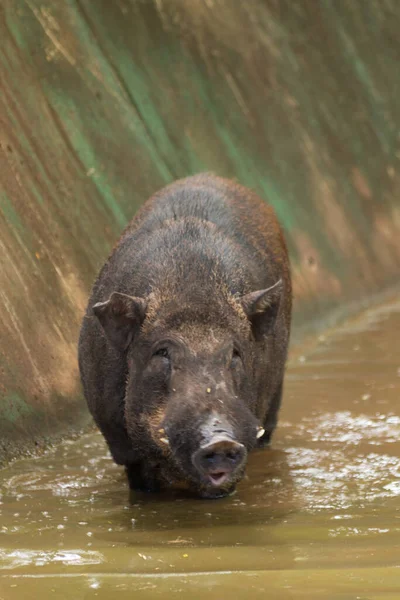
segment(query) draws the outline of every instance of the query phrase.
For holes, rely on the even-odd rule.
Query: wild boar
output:
[[[248,453],[257,446],[267,444],[276,425],[281,399],[291,320],[291,283],[288,256],[283,234],[273,210],[254,193],[234,182],[209,174],[200,174],[174,182],[152,196],[141,208],[123,233],[95,282],[82,325],[79,344],[79,365],[85,395],[90,410],[107,443],[115,462],[125,466],[131,489],[153,490],[184,484],[198,495],[208,498],[229,495],[243,476]]]

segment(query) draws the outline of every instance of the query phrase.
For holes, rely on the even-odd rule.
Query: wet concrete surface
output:
[[[292,356],[287,375],[283,410],[271,449],[252,454],[246,477],[233,497],[212,501],[189,498],[171,494],[160,496],[129,495],[123,470],[112,463],[100,434],[91,434],[65,444],[39,458],[19,461],[0,472],[0,600],[63,599],[192,598],[244,598],[328,600],[399,600],[400,594],[400,302],[368,310],[352,320],[310,342]]]

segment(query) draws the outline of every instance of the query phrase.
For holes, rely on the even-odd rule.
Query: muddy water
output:
[[[129,496],[123,472],[111,462],[100,435],[94,434],[66,444],[38,459],[17,462],[0,473],[0,599],[67,599],[190,598],[359,600],[400,600],[400,304],[367,311],[342,327],[320,337],[292,358],[287,378],[284,405],[272,449],[252,455],[247,476],[234,497],[216,501],[195,500],[176,496]]]

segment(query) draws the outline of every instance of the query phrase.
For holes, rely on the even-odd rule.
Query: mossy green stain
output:
[[[25,229],[23,224],[10,199],[4,193],[0,193],[0,210],[3,214],[9,225],[17,230],[21,234],[25,233]]]
[[[18,423],[21,419],[28,418],[36,412],[33,407],[28,404],[23,397],[16,392],[9,392],[0,404],[0,408],[4,418],[10,423],[14,425]]]

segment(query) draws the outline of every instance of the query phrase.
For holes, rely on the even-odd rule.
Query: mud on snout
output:
[[[200,422],[195,423],[189,428],[182,425],[169,423],[167,418],[157,419],[157,423],[153,420],[153,438],[163,456],[165,463],[165,474],[169,485],[179,487],[183,484],[202,498],[219,498],[232,494],[235,490],[237,483],[243,478],[246,468],[248,453],[256,444],[257,439],[265,432],[253,416],[249,419],[245,430],[240,432],[235,431],[235,427],[222,415],[213,412]]]

